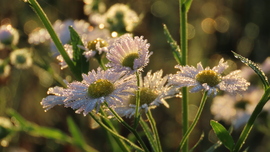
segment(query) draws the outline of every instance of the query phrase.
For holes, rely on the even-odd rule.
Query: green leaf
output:
[[[71,142],[71,138],[67,135],[61,131],[57,129],[45,127],[40,126],[36,124],[30,122],[26,120],[18,113],[14,110],[10,109],[9,111],[8,109],[8,114],[12,116],[15,121],[16,124],[17,122],[17,126],[19,130],[19,131],[23,131],[33,136],[38,137],[43,137],[57,140],[61,142],[66,142],[70,143]]]
[[[69,129],[70,132],[72,137],[73,137],[74,142],[78,145],[80,145],[80,144],[85,142],[83,137],[78,127],[70,116],[69,118],[68,116],[67,121]]]
[[[232,150],[234,146],[234,142],[233,139],[227,130],[219,123],[217,121],[211,120],[210,123],[215,133],[224,146],[230,150]]]
[[[193,0],[188,0],[185,2],[187,13],[189,10]]]
[[[89,63],[83,54],[84,52],[84,50],[79,47],[78,46],[78,45],[83,46],[83,44],[80,37],[76,31],[70,26],[69,27],[70,34],[71,40],[71,42],[73,50],[73,61],[76,68],[81,74],[83,73],[87,73],[89,70]]]
[[[147,123],[141,118],[140,121],[140,123],[148,140],[154,152],[158,152],[158,149],[156,141],[154,138],[153,132],[152,131],[149,127]]]
[[[266,77],[264,72],[259,68],[257,64],[246,58],[238,54],[233,51],[231,52],[234,54],[235,58],[241,59],[239,60],[242,62],[253,69],[257,75],[258,75],[262,82],[264,86],[264,89],[267,89],[269,87],[269,83],[267,77]]]
[[[164,33],[167,39],[167,41],[170,45],[171,46],[173,55],[178,64],[181,64],[182,63],[181,58],[182,60],[182,56],[180,48],[176,41],[173,39],[166,25],[164,24],[163,23]]]

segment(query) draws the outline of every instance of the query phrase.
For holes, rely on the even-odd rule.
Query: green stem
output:
[[[129,152],[129,150],[125,143],[121,140],[120,139],[120,138],[114,136],[114,138],[117,143],[122,150],[124,152]],[[102,120],[106,126],[107,126],[111,129],[113,130],[111,131],[117,132],[117,131],[111,121],[108,120],[104,118]],[[101,107],[100,111],[103,116],[105,116],[105,114],[102,108]]]
[[[58,50],[62,56],[65,61],[68,65],[72,72],[78,80],[82,80],[82,78],[81,73],[77,71],[72,60],[69,57],[62,44],[53,28],[51,23],[39,4],[36,0],[28,0],[28,2],[32,8],[38,16],[44,25],[50,35]]]
[[[199,119],[202,113],[204,106],[206,102],[207,96],[207,91],[205,91],[202,98],[200,103],[199,108],[194,119],[194,120],[187,131],[184,135],[180,143],[178,150],[180,152],[181,148],[182,149],[186,142],[189,136],[195,127],[198,122]]]
[[[157,146],[156,144],[157,147],[159,152],[162,152],[162,149],[160,141],[159,136],[156,125],[156,122],[153,117],[150,109],[149,109],[146,115],[147,115],[147,117],[150,123],[151,127],[153,131],[153,133],[155,137],[156,142]]]
[[[140,105],[140,73],[137,71],[136,72],[137,83],[138,89],[136,92],[136,101],[135,116],[134,129],[136,129],[139,123],[140,117],[139,109]]]
[[[112,108],[109,107],[107,103],[105,103],[106,105],[112,113],[121,124],[125,127],[132,133],[134,134],[140,145],[141,145],[145,152],[149,152],[148,148],[147,147],[142,139],[136,130],[136,129],[127,124]]]
[[[117,138],[119,138],[119,140],[123,140],[130,144],[132,147],[136,149],[136,150],[143,151],[142,149],[129,140],[124,137],[120,135],[105,124],[98,119],[94,114],[90,113],[89,113],[92,118],[101,126],[108,131]],[[127,151],[129,151],[128,149]]]
[[[180,26],[180,43],[182,54],[182,65],[186,65],[188,61],[188,52],[187,33],[187,12],[185,4],[182,0],[179,0]],[[188,101],[189,103],[188,96],[188,90],[185,86],[183,89],[182,87],[182,134],[184,135],[186,134],[189,127],[188,116]],[[187,136],[186,142],[183,143],[183,152],[188,152],[188,138]]]
[[[247,138],[251,130],[256,119],[269,99],[270,91],[270,87],[266,89],[264,94],[259,102],[255,108],[243,130],[241,133],[241,134],[236,144],[233,149],[233,152],[238,152],[241,148],[245,142],[245,141]]]

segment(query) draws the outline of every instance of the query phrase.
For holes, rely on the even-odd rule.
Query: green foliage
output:
[[[210,123],[215,133],[224,146],[231,151],[232,151],[232,150],[234,146],[234,142],[232,137],[229,133],[224,127],[224,126],[217,122],[218,121],[211,120]]]
[[[178,44],[177,43],[172,37],[166,25],[164,23],[163,25],[164,33],[167,39],[167,41],[170,45],[171,46],[173,55],[178,64],[182,64],[182,57],[181,50]]]
[[[79,45],[83,46],[83,44],[80,37],[76,31],[70,26],[69,28],[71,40],[71,42],[73,50],[73,61],[76,69],[80,71],[77,71],[81,74],[82,73],[87,73],[89,70],[89,63],[83,54],[84,50],[77,46]]]
[[[232,51],[233,55],[234,53],[235,58],[241,59],[240,60],[240,61],[248,66],[253,69],[256,74],[258,75],[264,86],[264,89],[267,89],[269,86],[268,78],[266,77],[264,72],[258,67],[258,65],[247,58],[244,57]]]

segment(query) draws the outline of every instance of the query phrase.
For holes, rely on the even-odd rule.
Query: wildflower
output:
[[[71,60],[73,59],[73,50],[72,45],[68,44],[66,44],[65,43],[64,48]],[[55,58],[59,61],[59,65],[61,66],[61,69],[64,69],[68,67],[68,66],[64,59],[63,59],[62,55],[59,55]]]
[[[102,13],[104,12],[106,8],[105,3],[100,0],[83,0],[84,2],[84,14],[86,15],[90,15],[94,13]]]
[[[214,116],[215,121],[216,120],[222,120],[226,123],[228,124],[232,124],[235,128],[239,128],[247,122],[256,106],[260,100],[264,92],[263,90],[258,88],[252,87],[240,96],[234,96],[227,94],[226,94],[222,96],[217,96],[213,98],[213,102],[211,106],[211,112]],[[270,107],[270,103],[266,103],[266,104],[263,109],[264,111],[268,111],[269,113]]]
[[[7,25],[2,25],[0,28],[0,44],[9,45],[17,45],[19,39],[19,35],[18,31],[9,24]]]
[[[147,113],[148,109],[153,109],[155,108],[161,104],[168,108],[169,106],[165,99],[167,99],[178,96],[175,94],[178,92],[176,88],[165,83],[167,83],[168,76],[165,76],[162,78],[163,71],[161,70],[152,74],[150,70],[144,78],[142,83],[141,81],[140,92],[140,104],[139,111],[143,110]],[[124,116],[129,117],[133,116],[135,114],[136,104],[136,96],[131,96],[127,98],[126,97],[126,101],[124,105],[116,107],[115,110],[120,116]]]
[[[201,90],[209,91],[208,92],[208,96],[212,94],[216,95],[219,89],[233,94],[238,93],[240,93],[246,90],[250,83],[240,76],[240,70],[237,70],[232,72],[225,76],[222,76],[222,74],[227,67],[228,69],[228,65],[226,61],[225,63],[223,58],[219,61],[219,65],[214,67],[211,70],[208,66],[204,69],[201,63],[197,63],[197,70],[195,67],[191,66],[179,66],[181,65],[174,66],[180,70],[169,78],[169,83],[178,87],[184,87],[195,86],[189,91],[192,92],[197,92]]]
[[[70,42],[70,37],[69,26],[72,26],[76,32],[80,35],[88,34],[90,25],[89,23],[84,21],[85,20],[64,20],[66,21],[57,20],[53,25],[53,27],[60,40],[63,44],[66,44]],[[41,29],[35,30],[31,33],[29,35],[28,42],[31,44],[38,44],[43,43],[47,41],[51,40],[48,31],[42,28]],[[54,43],[52,41],[50,44],[53,55],[55,56],[59,55],[59,53]]]
[[[119,4],[119,3],[111,6],[106,13],[105,17],[111,31],[115,31],[124,33],[129,32],[131,32],[138,23],[139,22],[139,18],[137,14],[126,5],[124,4]]]
[[[84,55],[89,61],[89,58],[93,57],[96,55],[101,55],[104,51],[105,53],[108,51],[108,47],[109,45],[107,41],[109,40],[110,34],[108,30],[104,29],[94,28],[89,34],[85,35],[82,36],[82,38],[83,46],[78,46],[81,48],[84,50],[85,50]]]
[[[12,52],[11,52],[10,56],[10,60],[11,64],[13,64],[16,68],[21,69],[25,69],[30,67],[31,65],[32,67],[32,55],[30,51],[28,49],[24,48],[23,49],[19,49],[15,50]]]
[[[136,83],[136,77],[133,75],[127,75],[123,72],[114,72],[110,70],[105,71],[98,68],[96,73],[93,69],[87,74],[89,75],[83,74],[83,82],[77,82],[77,81],[67,84],[67,88],[60,88],[58,87],[50,88],[48,93],[53,94],[43,99],[41,103],[46,110],[51,108],[58,104],[64,104],[65,107],[70,107],[75,110],[76,108],[76,113],[81,113],[82,111],[85,116],[90,112],[95,109],[98,111],[100,107],[103,102],[107,102],[109,106],[113,107],[117,104],[122,104],[124,97],[127,96],[132,95],[134,91],[137,88]]]
[[[143,37],[137,37],[132,38],[131,35],[124,35],[120,37],[119,37],[110,48],[107,54],[107,59],[108,57],[109,63],[105,66],[113,68],[116,71],[128,71],[132,73],[133,73],[138,70],[138,71],[142,71],[142,67],[143,68],[148,64],[150,55],[153,53],[151,52],[150,54],[148,49],[150,45],[147,41],[148,40],[143,40]]]
[[[9,76],[10,72],[10,65],[6,64],[8,63],[4,61],[5,60],[0,59],[0,79],[3,78],[5,78]]]

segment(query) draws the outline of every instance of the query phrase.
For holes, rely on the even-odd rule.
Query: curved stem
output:
[[[180,151],[184,146],[189,136],[195,127],[198,122],[199,119],[202,113],[204,106],[206,102],[207,96],[207,91],[205,91],[202,98],[200,103],[199,108],[194,119],[194,120],[187,131],[184,135],[180,143],[178,150],[180,152]]]
[[[141,145],[145,152],[149,152],[148,148],[147,147],[138,133],[135,128],[133,128],[124,121],[113,109],[109,107],[107,103],[105,101],[105,104],[116,118],[123,126],[127,128],[130,132],[134,134],[140,145]]]
[[[266,89],[264,94],[259,102],[255,108],[243,130],[241,133],[241,134],[236,144],[233,149],[233,152],[238,152],[241,148],[245,142],[245,141],[247,138],[251,130],[256,119],[269,99],[270,91],[270,87]]]
[[[162,152],[162,149],[160,141],[159,136],[156,125],[156,123],[152,115],[151,110],[150,108],[146,114],[149,121],[152,129],[153,131],[153,133],[155,137],[154,137],[156,141],[156,144],[158,145],[156,145],[159,152]]]
[[[70,58],[64,48],[56,33],[53,28],[48,18],[37,1],[35,0],[28,0],[28,2],[32,8],[38,16],[44,25],[50,35],[58,50],[62,56],[65,61],[68,65],[72,72],[78,80],[82,80],[82,78],[81,73],[77,71],[72,60]]]

